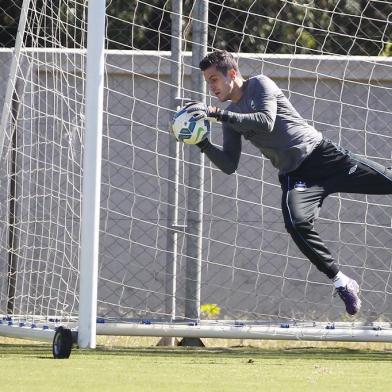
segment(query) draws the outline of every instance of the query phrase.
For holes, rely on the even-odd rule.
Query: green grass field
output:
[[[133,347],[122,348],[116,347],[116,341],[106,341],[96,350],[82,350],[74,349],[69,360],[53,360],[51,353],[51,346],[47,344],[34,344],[8,339],[0,339],[0,370],[1,390],[24,391],[95,391],[203,391],[232,392],[245,391],[285,391],[289,392],[322,391],[392,391],[392,348],[390,344],[341,344],[302,342],[260,342],[257,347],[245,345],[241,347],[218,347],[220,342],[214,342],[205,348],[159,347],[134,338],[132,343]],[[237,340],[230,343],[238,344]],[[143,345],[136,347],[138,343]]]

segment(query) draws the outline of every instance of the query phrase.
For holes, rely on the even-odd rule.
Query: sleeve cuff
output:
[[[200,149],[203,154],[204,152],[210,144],[209,140],[207,138],[196,144],[196,146]]]

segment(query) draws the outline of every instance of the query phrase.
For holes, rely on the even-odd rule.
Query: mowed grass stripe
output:
[[[0,375],[3,386],[7,385],[14,391],[119,391],[220,391],[286,391],[291,392],[343,390],[354,391],[388,391],[392,383],[392,352],[388,350],[355,349],[342,347],[324,348],[308,346],[302,347],[269,349],[244,347],[234,348],[163,348],[159,347],[137,348],[114,348],[100,347],[96,350],[82,350],[74,349],[69,360],[52,360],[50,345],[29,345],[1,344],[0,349]]]

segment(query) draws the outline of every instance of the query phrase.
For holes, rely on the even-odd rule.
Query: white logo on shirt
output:
[[[349,171],[349,175],[353,174],[357,169],[357,165],[356,165],[352,167],[351,167]]]
[[[306,190],[306,185],[305,183],[301,181],[297,181],[294,186],[294,189],[301,192]]]
[[[250,103],[251,108],[255,111],[256,111],[256,106],[253,99],[252,99]]]

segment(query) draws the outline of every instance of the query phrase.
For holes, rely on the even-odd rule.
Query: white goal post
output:
[[[193,338],[290,339],[350,341],[392,341],[392,257],[391,196],[333,195],[325,201],[316,226],[342,269],[359,282],[363,307],[357,317],[347,317],[342,302],[333,296],[333,287],[298,250],[285,231],[280,206],[280,192],[276,170],[245,140],[239,169],[230,177],[222,173],[192,147],[176,143],[169,131],[170,120],[182,97],[194,97],[219,106],[206,90],[196,65],[206,51],[226,46],[235,53],[245,78],[262,72],[274,79],[305,119],[323,132],[325,136],[362,155],[391,167],[392,79],[391,74],[389,5],[382,2],[352,2],[351,9],[341,9],[339,4],[324,10],[310,3],[276,0],[268,11],[253,1],[233,2],[196,1],[191,3],[132,0],[123,10],[106,1],[58,0],[24,0],[21,8],[18,34],[13,51],[0,51],[0,76],[9,72],[8,80],[0,80],[3,87],[0,144],[0,335],[52,341],[60,326],[71,330],[80,347],[96,347],[95,334]],[[219,126],[213,125],[212,142],[219,146],[222,142]],[[353,19],[359,23],[349,31],[348,27]],[[365,36],[368,28],[373,38]]]
[[[88,9],[86,84],[85,125],[83,167],[83,188],[81,221],[83,222],[81,229],[80,254],[79,314],[78,343],[81,348],[95,348],[96,344],[97,291],[98,283],[98,273],[100,210],[102,152],[103,104],[104,76],[105,21],[105,10],[106,4],[105,0],[90,2]]]

